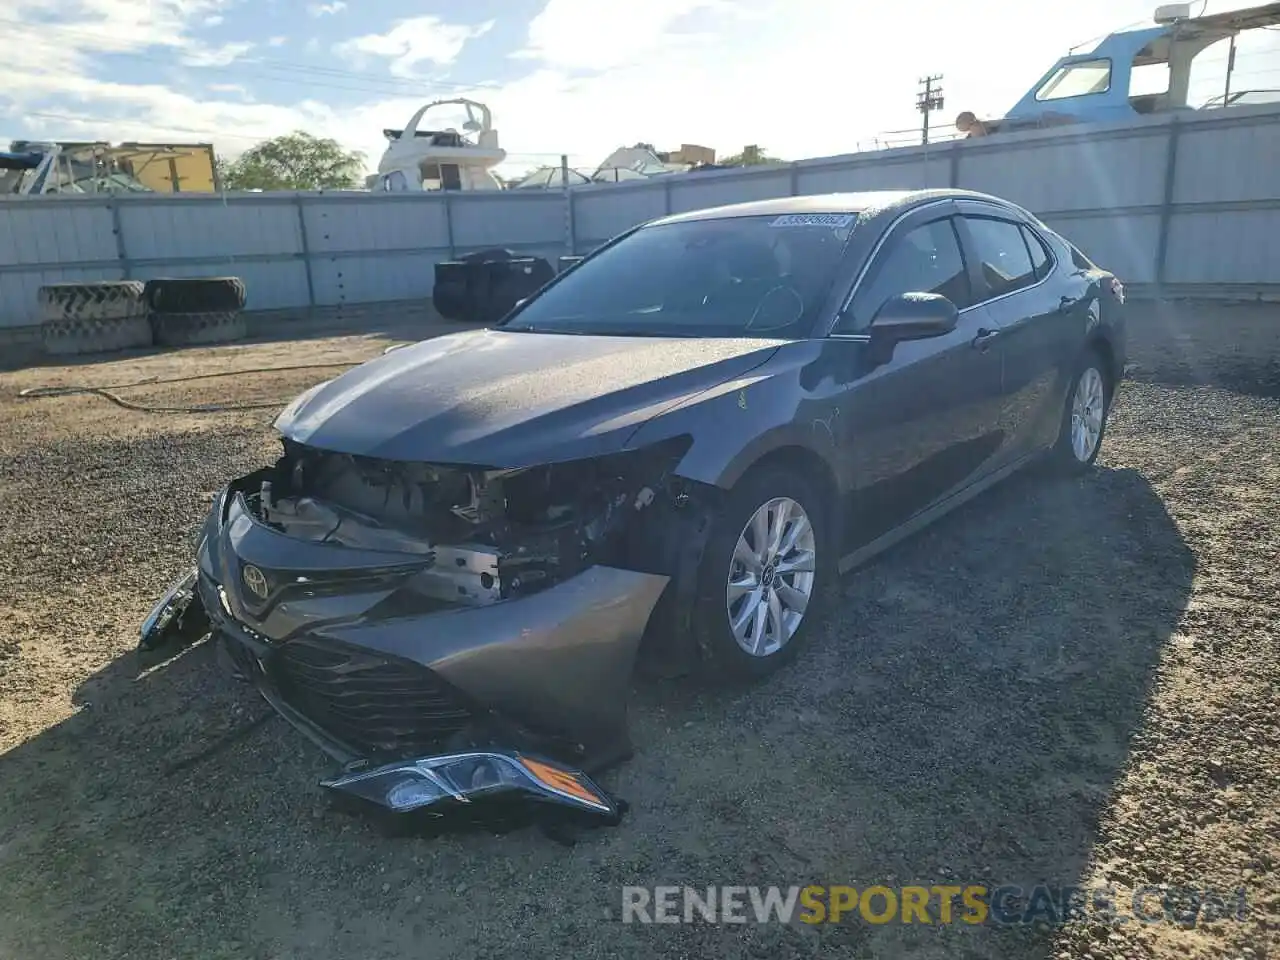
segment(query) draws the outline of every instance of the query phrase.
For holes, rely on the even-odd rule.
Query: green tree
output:
[[[733,166],[750,166],[783,163],[784,161],[770,155],[761,147],[752,145],[745,147],[743,151],[737,154],[718,160],[716,165]]]
[[[259,143],[230,163],[219,164],[219,174],[223,190],[278,190],[351,189],[360,186],[365,157],[359,151],[347,151],[337,140],[315,137],[300,130]]]

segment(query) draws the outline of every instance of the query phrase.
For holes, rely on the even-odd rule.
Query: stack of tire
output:
[[[246,322],[242,311],[245,304],[245,289],[242,279],[235,277],[202,277],[198,278],[157,278],[146,282],[143,297],[150,316],[150,331],[156,345],[173,347],[221,343],[243,338],[246,333]]]
[[[554,277],[554,270],[546,259],[538,257],[518,257],[510,250],[494,248],[465,255],[456,260],[436,263],[432,304],[443,319],[490,324],[501,319],[521,300],[531,295]]]
[[[152,334],[144,292],[144,284],[136,281],[104,281],[88,283],[62,283],[43,286],[37,291],[44,351],[53,356],[108,352],[152,345]]]
[[[205,278],[159,278],[144,282],[130,280],[51,284],[38,290],[42,340],[46,354],[53,356],[101,353],[150,346],[184,346],[227,342],[242,338],[247,331],[243,314],[245,291],[243,281],[234,277]]]

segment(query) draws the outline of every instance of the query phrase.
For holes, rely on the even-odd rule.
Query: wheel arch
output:
[[[797,444],[786,444],[772,449],[757,458],[743,469],[735,481],[740,482],[747,476],[769,468],[779,467],[790,470],[819,487],[816,492],[821,496],[829,518],[838,503],[838,488],[835,473],[827,459],[810,447]]]
[[[1114,396],[1118,384],[1122,376],[1122,369],[1118,369],[1120,364],[1118,353],[1107,332],[1105,327],[1099,326],[1091,332],[1084,345],[1083,355],[1096,354],[1103,364],[1108,405]]]
[[[833,530],[842,531],[842,512],[836,473],[830,461],[815,449],[794,441],[773,445],[751,457],[739,458],[719,472],[714,481],[708,478],[699,479],[677,471],[691,486],[696,506],[682,528],[686,549],[671,554],[669,572],[671,583],[658,603],[646,629],[637,658],[639,668],[656,676],[679,676],[695,670],[708,661],[709,653],[692,628],[692,618],[697,597],[697,583],[704,561],[714,519],[731,490],[748,477],[775,467],[782,467],[817,485],[825,514],[823,520]],[[843,546],[843,536],[836,540]]]

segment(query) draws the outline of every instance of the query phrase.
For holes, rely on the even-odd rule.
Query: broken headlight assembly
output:
[[[484,751],[453,754],[385,765],[372,770],[350,773],[322,782],[322,786],[395,813],[408,813],[434,807],[464,804],[497,794],[523,794],[525,798],[542,801],[610,819],[619,817],[618,805],[583,773],[546,760],[503,751]]]
[[[198,576],[198,570],[193,566],[171,583],[140,627],[139,648],[144,651],[152,651],[179,642],[195,642],[208,631],[210,623],[196,592]]]

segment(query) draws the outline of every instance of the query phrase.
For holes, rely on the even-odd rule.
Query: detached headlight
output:
[[[139,648],[143,650],[153,650],[172,641],[182,639],[192,641],[199,638],[208,627],[208,621],[197,593],[198,570],[192,566],[174,581],[170,585],[142,623],[139,633]]]
[[[582,773],[541,759],[499,752],[475,752],[428,758],[389,765],[324,781],[321,785],[368,801],[396,813],[406,813],[446,800],[467,804],[492,794],[522,791],[531,794],[533,799],[557,803],[607,816],[617,816],[617,806]]]

